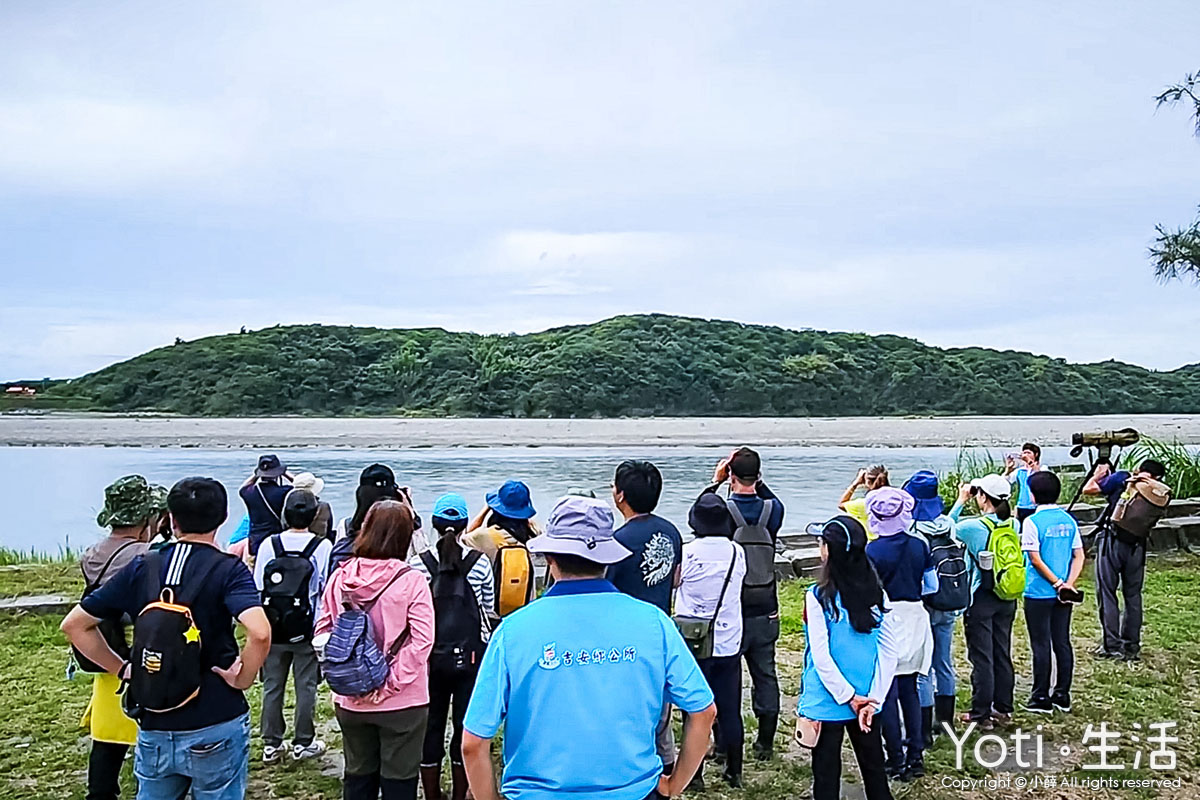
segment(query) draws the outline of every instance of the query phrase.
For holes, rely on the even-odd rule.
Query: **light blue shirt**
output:
[[[959,521],[964,506],[963,502],[956,502],[950,511],[949,516],[955,523],[955,534],[958,538],[967,548],[967,562],[972,598],[982,582],[982,575],[977,565],[978,553],[987,550],[990,532],[980,518],[976,518]],[[987,516],[996,524],[1001,524],[999,518],[992,513]]]
[[[1037,552],[1047,567],[1064,582],[1068,577],[1075,550],[1082,549],[1082,542],[1077,523],[1071,515],[1058,506],[1039,506],[1035,512],[1023,522],[1021,534],[1022,549],[1026,554],[1026,586],[1024,597],[1034,599],[1057,599],[1057,591],[1032,564],[1029,553]]]
[[[623,594],[605,580],[559,581],[540,599],[506,617],[495,632],[483,658],[464,722],[465,729],[479,738],[492,739],[504,726],[502,795],[511,800],[556,800],[566,796],[579,800],[643,800],[656,786],[663,769],[655,747],[655,732],[665,701],[693,714],[711,706],[714,698],[701,671],[671,619],[656,607]]]
[[[1036,505],[1029,487],[1028,480],[1032,472],[1026,465],[1017,469],[1013,476],[1013,480],[1017,484],[1018,490],[1017,508],[1024,509],[1033,509]]]

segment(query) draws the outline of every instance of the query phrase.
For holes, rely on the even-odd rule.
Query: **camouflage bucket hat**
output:
[[[161,510],[159,506],[165,506],[165,493],[160,496],[155,490],[162,487],[152,487],[141,475],[131,475],[119,479],[105,489],[105,505],[97,516],[97,524],[102,527],[118,527],[139,525]]]

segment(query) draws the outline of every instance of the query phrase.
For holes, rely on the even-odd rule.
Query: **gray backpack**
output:
[[[747,570],[743,586],[742,596],[744,604],[761,605],[773,602],[776,595],[775,556],[775,544],[767,526],[773,510],[773,501],[765,498],[757,523],[753,525],[747,523],[736,502],[732,498],[727,500],[728,508],[736,526],[734,541],[741,545],[745,553]]]

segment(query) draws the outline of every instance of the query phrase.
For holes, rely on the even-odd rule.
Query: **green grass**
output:
[[[1141,442],[1128,450],[1122,460],[1123,468],[1132,470],[1145,459],[1156,459],[1165,465],[1167,472],[1165,482],[1171,487],[1174,497],[1178,499],[1200,497],[1200,449],[1175,442],[1168,442],[1144,437]]]
[[[1081,747],[1085,726],[1104,722],[1128,734],[1134,725],[1162,721],[1178,721],[1177,776],[1185,781],[1180,792],[1144,790],[1101,792],[1062,788],[1040,792],[1037,796],[1059,800],[1094,798],[1200,797],[1200,743],[1193,722],[1200,708],[1200,576],[1200,557],[1185,555],[1152,557],[1145,590],[1146,623],[1143,662],[1132,664],[1095,661],[1087,653],[1099,638],[1092,586],[1084,580],[1087,602],[1078,609],[1072,625],[1077,657],[1074,714],[1036,717],[1018,712],[1016,723],[1029,731],[1042,724],[1050,767],[1076,777],[1095,776],[1079,769],[1089,755]],[[57,629],[58,619],[9,614],[0,619],[0,668],[6,691],[0,694],[0,719],[4,719],[0,745],[0,798],[82,798],[88,741],[78,723],[91,689],[86,675],[65,681],[65,645]],[[252,752],[250,798],[333,800],[341,795],[336,762],[261,765],[261,741],[256,738]],[[748,800],[788,800],[809,795],[811,776],[807,755],[791,747],[767,765],[747,759],[744,792],[726,790],[710,769],[708,791],[697,800],[744,798]],[[793,581],[781,587],[782,622],[778,661],[786,715],[779,742],[785,745],[799,685],[803,654],[802,602],[805,584]],[[931,776],[911,785],[893,787],[897,800],[1005,800],[1031,796],[1019,789],[963,790],[941,786],[942,777],[955,776],[953,746],[944,736],[927,756]],[[76,591],[78,573],[50,563],[15,573],[34,590]],[[1014,655],[1018,675],[1016,702],[1020,709],[1028,691],[1029,649],[1022,615],[1014,627]],[[320,734],[334,751],[341,745],[326,693],[317,707]],[[969,695],[969,674],[959,625],[955,640],[961,707]],[[859,780],[849,749],[844,755],[844,777],[851,782]],[[258,688],[249,693],[257,731]],[[1060,759],[1056,750],[1062,744],[1072,745],[1072,756]],[[11,574],[1,573],[6,589],[19,588]],[[981,777],[987,772],[976,765],[965,772]],[[132,777],[126,773],[127,796],[132,797]],[[1117,777],[1149,777],[1144,770]],[[1132,759],[1131,749],[1120,755]]]
[[[957,498],[959,487],[963,484],[986,475],[1003,473],[1005,468],[1004,460],[995,458],[990,450],[982,450],[962,447],[956,457],[955,464],[951,469],[939,474],[938,481],[939,493],[947,509],[953,505]]]

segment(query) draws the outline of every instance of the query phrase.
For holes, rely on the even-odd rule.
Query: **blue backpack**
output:
[[[343,609],[335,618],[329,640],[326,644],[322,669],[326,681],[335,694],[350,697],[361,697],[381,688],[386,684],[391,662],[399,651],[407,635],[407,627],[385,652],[377,638],[368,612],[397,579],[411,569],[406,564],[372,599],[356,607],[349,599],[342,600]]]

